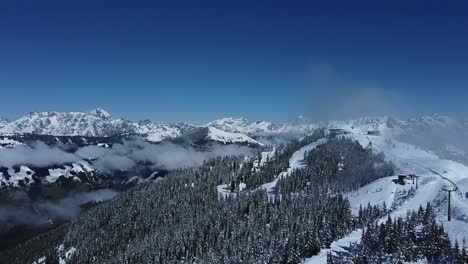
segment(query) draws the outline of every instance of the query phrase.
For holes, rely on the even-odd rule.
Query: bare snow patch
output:
[[[75,247],[70,247],[65,253],[64,250],[64,245],[62,244],[57,248],[57,252],[59,255],[59,264],[66,264],[66,261],[70,259],[74,253],[75,253],[76,249]]]

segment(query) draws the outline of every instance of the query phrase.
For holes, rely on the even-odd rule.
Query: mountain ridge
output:
[[[180,137],[185,133],[203,127],[212,127],[224,132],[244,134],[251,137],[289,133],[298,135],[310,133],[318,128],[338,128],[356,132],[367,133],[372,130],[388,136],[398,136],[411,133],[418,134],[422,131],[430,131],[453,128],[468,136],[468,116],[457,118],[436,114],[407,119],[400,119],[391,116],[369,117],[347,120],[313,121],[301,116],[290,122],[282,123],[276,123],[263,120],[252,122],[245,118],[237,118],[227,117],[218,119],[199,126],[183,122],[177,123],[156,123],[147,119],[138,122],[134,122],[118,117],[114,117],[107,111],[101,108],[97,108],[87,112],[32,112],[11,122],[0,118],[0,135],[23,134],[33,134],[63,136],[82,136],[105,137],[126,134],[133,134],[144,135],[147,140],[155,142]]]

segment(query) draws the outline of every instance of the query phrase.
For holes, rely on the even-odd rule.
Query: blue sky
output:
[[[379,6],[379,2],[329,1],[329,6],[313,1],[245,1],[164,1],[137,1],[102,1],[12,1],[0,3],[0,116],[14,118],[32,111],[84,111],[100,106],[115,115],[134,120],[147,118],[166,122],[187,121],[199,123],[225,116],[244,117],[254,120],[286,121],[302,113],[316,119],[388,114],[411,116],[436,112],[453,115],[468,114],[468,5],[454,0],[449,7],[444,1],[404,1]]]

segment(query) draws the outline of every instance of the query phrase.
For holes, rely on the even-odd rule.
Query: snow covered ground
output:
[[[4,176],[2,172],[0,172],[0,184],[3,186],[11,186],[16,187],[20,186],[20,182],[21,182],[26,185],[28,185],[33,182],[33,178],[32,177],[34,173],[29,167],[25,166],[20,166],[19,171],[17,172],[12,168],[8,168],[8,173],[11,177],[7,180]]]
[[[263,166],[267,161],[269,159],[273,158],[275,154],[276,149],[274,148],[270,151],[261,152],[261,159],[259,160],[255,160],[253,165],[255,169],[257,169]]]
[[[4,173],[0,171],[0,187],[9,187],[30,186],[34,182],[33,177],[35,175],[35,171],[34,171],[27,166],[24,165],[20,166],[18,171],[11,167],[7,169],[8,175],[4,175]],[[65,165],[62,167],[50,169],[48,171],[48,175],[44,177],[45,182],[49,183],[53,183],[57,181],[60,177],[71,178],[75,181],[81,181],[79,177],[77,177],[77,173],[88,173],[96,170],[90,166],[88,162],[83,160],[71,164],[71,166]]]

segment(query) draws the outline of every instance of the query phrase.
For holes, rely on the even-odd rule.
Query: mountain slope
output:
[[[6,119],[0,118],[0,130],[2,128],[10,122]]]

